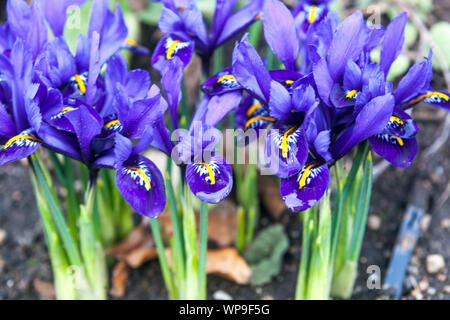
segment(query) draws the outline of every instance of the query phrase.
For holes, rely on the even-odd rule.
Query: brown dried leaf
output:
[[[139,267],[144,263],[150,260],[158,257],[157,249],[153,248],[145,247],[140,247],[133,250],[128,254],[126,255],[125,260],[128,265],[133,268],[137,268]]]
[[[124,258],[129,252],[138,247],[143,245],[143,243],[150,241],[152,239],[147,226],[141,224],[134,228],[130,233],[125,240],[121,243],[115,244],[105,252],[109,255],[112,255],[119,259]]]
[[[121,261],[116,264],[116,265],[113,272],[112,283],[112,287],[110,290],[110,294],[115,297],[119,298],[124,296],[126,287],[126,283],[128,278],[128,274],[127,265],[125,261]]]
[[[216,243],[219,247],[223,247],[230,246],[234,241],[236,237],[237,223],[237,208],[233,201],[228,200],[224,200],[219,204],[209,210],[208,215],[208,238]]]
[[[215,242],[220,248],[230,246],[234,241],[236,236],[237,224],[237,208],[233,201],[225,200],[215,206],[210,208],[208,212],[208,239]],[[158,218],[162,226],[163,237],[166,241],[172,236],[173,230],[170,214],[165,212]],[[199,231],[199,212],[195,212],[196,218],[197,234]]]
[[[286,209],[286,206],[281,196],[278,184],[269,176],[258,176],[258,182],[259,190],[262,201],[267,210],[272,216],[276,221],[279,221],[283,213]]]
[[[49,282],[43,281],[37,278],[33,279],[33,284],[34,288],[38,293],[41,300],[53,300],[56,298],[55,289],[53,283]]]
[[[241,257],[236,249],[232,248],[224,248],[226,249],[214,250],[208,250],[207,255],[206,271],[209,273],[216,274],[228,279],[234,281],[239,284],[248,284],[251,276],[251,270],[249,266],[245,260]]]

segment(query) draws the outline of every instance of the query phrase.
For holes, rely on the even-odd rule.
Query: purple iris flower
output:
[[[153,55],[152,64],[161,73],[164,67],[160,66],[177,55],[185,66],[188,63],[195,47],[195,49],[207,64],[215,49],[227,41],[244,30],[254,22],[258,20],[262,17],[262,8],[264,0],[250,0],[248,4],[233,13],[237,0],[217,0],[215,10],[209,31],[208,31],[201,12],[194,0],[162,0],[163,6],[162,13],[159,23],[160,30],[167,35],[160,40]]]
[[[177,143],[173,150],[174,159],[182,165],[186,165],[185,170],[185,178],[193,194],[202,201],[209,203],[217,203],[223,200],[231,192],[233,183],[233,178],[231,166],[227,163],[226,159],[216,153],[215,148],[220,141],[221,136],[220,131],[211,126],[205,125],[203,121],[197,121],[195,116],[188,131],[181,132]],[[197,110],[204,110],[210,102],[209,98],[205,95],[201,101]]]
[[[152,85],[147,71],[139,70],[128,71],[124,56],[118,52],[126,42],[127,31],[120,7],[113,13],[108,9],[108,0],[94,0],[88,34],[79,36],[75,57],[71,53],[63,36],[66,9],[73,4],[81,4],[81,1],[37,1],[31,6],[22,1],[10,0],[8,4],[8,21],[1,34],[7,36],[1,40],[3,52],[0,56],[0,99],[0,118],[1,124],[0,139],[3,146],[0,152],[0,165],[32,155],[40,145],[85,163],[93,174],[101,167],[116,169],[118,189],[135,210],[141,214],[155,218],[165,208],[165,188],[161,173],[151,161],[140,155],[148,146],[154,146],[169,154],[172,148],[162,119],[168,106],[156,86]],[[51,42],[41,33],[35,32],[38,27],[16,20],[23,17],[49,24],[55,36]],[[45,14],[39,9],[46,5]],[[27,38],[30,31],[34,38]],[[100,71],[106,67],[104,75]],[[9,41],[14,41],[12,46]]]

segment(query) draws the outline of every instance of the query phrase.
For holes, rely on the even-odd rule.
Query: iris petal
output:
[[[372,149],[379,155],[394,165],[401,168],[405,168],[410,166],[414,159],[417,152],[417,142],[415,138],[405,139],[387,134],[379,134],[369,139]]]
[[[271,171],[279,177],[286,178],[291,176],[297,173],[301,170],[307,159],[308,153],[308,148],[305,134],[303,129],[296,126],[275,126],[267,131],[265,146],[265,161]]]
[[[25,158],[29,156],[35,152],[43,142],[42,140],[37,137],[33,130],[29,129],[23,131],[19,134],[11,138],[5,143],[0,151],[0,165],[2,165]]]
[[[303,211],[315,205],[325,193],[329,182],[329,171],[327,165],[316,162],[308,162],[298,174],[286,179],[282,179],[280,186],[281,195],[287,206],[292,211]]]
[[[224,199],[231,192],[233,181],[232,170],[230,166],[223,157],[214,154],[208,162],[200,162],[188,164],[186,171],[186,179],[193,194],[199,199],[208,203],[217,203]]]
[[[242,86],[238,83],[236,79],[232,74],[232,68],[226,68],[209,79],[202,85],[202,90],[210,95],[220,95],[230,91],[241,90]]]
[[[165,209],[166,197],[163,176],[155,164],[145,157],[137,155],[133,155],[126,161],[122,165],[117,168],[116,179],[116,183],[119,190],[122,195],[139,214],[153,218],[159,215]]]

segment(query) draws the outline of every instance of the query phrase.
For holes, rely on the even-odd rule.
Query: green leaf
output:
[[[289,246],[289,240],[283,229],[282,224],[277,224],[260,232],[248,249],[245,255],[245,258],[248,262],[252,270],[252,274],[250,282],[253,286],[259,286],[270,282],[272,278],[280,273],[282,265],[282,259]]]
[[[418,31],[414,24],[408,22],[406,26],[405,33],[405,45],[408,47],[410,47],[414,45],[417,39],[418,35]]]
[[[437,23],[432,26],[430,31],[433,40],[436,45],[440,49],[448,64],[450,65],[450,44],[449,40],[450,30],[450,23],[442,21]],[[434,59],[434,67],[441,70],[441,67],[436,59]]]
[[[411,63],[410,58],[404,55],[400,55],[395,61],[392,65],[386,80],[393,82],[397,77],[402,76],[405,74],[410,66]]]
[[[64,31],[64,35],[66,39],[70,49],[73,54],[75,54],[77,38],[80,33],[87,34],[90,16],[91,11],[92,3],[91,1],[87,1],[84,5],[80,7],[80,10],[68,11],[65,29]]]
[[[140,20],[145,23],[151,25],[157,25],[160,17],[161,16],[162,4],[160,3],[154,2],[150,2],[147,9],[143,11],[140,12]]]

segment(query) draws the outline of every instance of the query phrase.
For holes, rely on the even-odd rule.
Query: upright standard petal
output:
[[[342,75],[349,60],[352,60],[361,54],[361,52],[367,41],[368,36],[362,13],[361,11],[357,11],[345,19],[339,26],[334,36],[329,49],[327,59],[331,77],[336,81]]]
[[[327,165],[319,162],[309,161],[298,174],[286,179],[282,179],[280,186],[281,195],[287,206],[292,211],[303,211],[315,205],[323,196],[329,184],[329,171]]]
[[[218,39],[215,43],[215,48],[221,45],[233,37],[237,35],[241,32],[245,30],[253,23],[257,21],[262,18],[263,14],[263,4],[264,0],[251,0],[248,4],[241,8],[228,18],[222,30]]]
[[[210,203],[217,203],[224,199],[232,191],[233,179],[232,170],[230,166],[222,156],[214,155],[206,162],[196,162],[187,165],[186,172],[186,179],[191,190],[196,197],[205,202]]]
[[[393,62],[394,62],[401,52],[404,44],[405,38],[405,31],[406,25],[408,18],[406,12],[403,12],[391,21],[389,25],[387,26],[381,46],[380,61],[380,66],[386,77],[387,76],[390,68]]]
[[[275,54],[283,63],[287,70],[295,70],[296,60],[299,53],[299,43],[292,15],[288,8],[279,0],[266,0],[264,6],[264,17],[263,21],[264,25],[264,34],[267,42]]]
[[[264,64],[257,52],[249,42],[248,39],[248,34],[246,34],[238,44],[237,42],[233,54],[233,74],[240,84],[260,100],[266,103],[270,100],[270,95],[271,77]]]
[[[133,209],[140,214],[149,217],[154,218],[163,212],[166,202],[166,196],[163,176],[154,163],[145,157],[138,155],[133,155],[117,168],[116,177],[116,184],[118,189],[127,202],[129,202]]]

